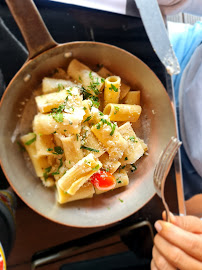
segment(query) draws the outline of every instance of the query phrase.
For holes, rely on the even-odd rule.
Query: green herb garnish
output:
[[[137,170],[137,167],[133,164],[131,164],[131,172],[133,172]]]
[[[114,134],[116,126],[115,124],[110,122],[105,119],[101,119],[101,122],[104,124],[106,124],[111,127],[112,131],[110,132],[110,136],[112,136]]]
[[[125,160],[128,160],[128,157],[125,157]]]
[[[48,148],[47,151],[53,151],[53,148]]]
[[[97,171],[99,168],[99,164],[93,168],[91,169]]]
[[[97,129],[100,129],[101,125],[99,122],[96,126]]]
[[[116,126],[115,124],[112,124],[112,131],[110,132],[110,136],[112,136],[114,134]]]
[[[55,146],[54,149],[53,155],[54,154],[55,154],[59,155],[64,153],[63,149],[59,146]]]
[[[45,172],[43,174],[44,180],[46,181],[52,168],[51,166],[46,168],[45,167]]]
[[[76,134],[77,142],[79,138],[79,134]]]
[[[124,201],[123,200],[119,198],[119,200],[122,204]]]
[[[99,150],[88,147],[87,147],[83,145],[79,148],[82,149],[83,149],[94,152],[99,152]]]
[[[105,81],[105,79],[103,78],[101,78],[101,82],[104,83]]]
[[[136,137],[132,136],[128,138],[133,142],[135,142],[135,138]]]
[[[87,122],[88,121],[92,118],[92,116],[88,116],[84,121],[83,123]]]
[[[93,80],[92,71],[90,71],[89,73],[89,77],[92,81]]]
[[[57,113],[52,115],[53,119],[57,122],[63,122],[64,117],[63,114],[64,113]]]
[[[59,159],[60,163],[58,168],[57,171],[52,173],[52,175],[58,175],[59,173],[59,169],[62,167],[63,163],[62,159],[63,158]]]
[[[24,143],[26,144],[24,145],[31,145],[35,140],[36,142],[36,138],[38,136],[34,133],[32,133],[34,137],[28,141]]]
[[[65,89],[64,85],[60,84],[58,84],[58,92],[64,89]]]
[[[119,112],[119,107],[115,106],[114,105],[115,110],[114,115],[117,114],[118,110]]]
[[[108,89],[112,91],[113,89],[114,92],[118,92],[118,88],[117,88],[112,84],[111,83],[111,87]]]

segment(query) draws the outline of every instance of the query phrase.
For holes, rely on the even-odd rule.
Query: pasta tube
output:
[[[46,156],[39,156],[37,155],[36,146],[36,140],[33,141],[34,137],[36,139],[35,134],[33,133],[29,133],[21,137],[21,140],[28,153],[34,167],[36,173],[38,177],[43,177],[45,168],[49,167],[49,164]]]
[[[33,129],[35,133],[40,134],[47,135],[56,133],[67,134],[76,134],[80,133],[81,125],[80,126],[81,120],[79,119],[73,114],[62,113],[62,117],[60,118],[54,119],[54,115],[42,114],[38,113],[34,118],[33,125]],[[55,121],[58,120],[59,122]]]
[[[59,107],[65,100],[67,96],[67,92],[68,91],[64,90],[63,91],[52,93],[35,97],[35,99],[37,106],[38,110],[42,113],[46,113],[51,111],[51,109]]]
[[[61,136],[61,140],[63,147],[65,155],[66,161],[66,167],[68,168],[72,168],[77,162],[83,158],[83,153],[81,147],[81,142],[80,137],[77,133],[76,135],[72,135],[67,137],[63,136]]]
[[[67,70],[68,75],[76,81],[82,84],[86,91],[92,95],[96,96],[101,92],[104,87],[104,80],[96,73],[90,70],[90,68],[85,65],[77,60],[75,59],[73,59],[70,63]]]
[[[82,145],[81,147],[83,151],[84,155],[85,156],[86,156],[90,153],[91,153],[96,157],[98,157],[102,155],[105,151],[104,147],[98,140],[92,132],[90,128],[87,126],[86,126],[82,129],[81,133],[82,139]]]
[[[110,120],[113,121],[126,121],[135,122],[139,119],[141,112],[142,111],[141,106],[137,105],[119,104],[107,104],[107,105],[104,110],[104,114],[110,115],[109,116]]]
[[[101,157],[100,155],[99,159],[102,164],[102,168],[107,171],[108,171],[113,174],[119,167],[122,164],[117,160],[112,160],[110,159],[108,154],[105,152]]]
[[[129,104],[134,105],[134,104],[136,105],[140,105],[140,91],[130,91],[125,97],[123,101],[125,104]]]
[[[132,128],[130,122],[128,122],[126,123],[118,128],[118,129],[120,133],[123,137],[128,142],[128,146],[123,155],[121,159],[120,158],[121,165],[132,164],[136,162],[144,153],[144,149],[143,149],[142,145],[139,140]]]
[[[116,76],[109,76],[111,77],[107,77],[105,81],[104,98],[104,103],[105,107],[108,103],[113,103],[117,104],[119,102],[120,92],[120,87],[121,81],[120,77]]]
[[[69,193],[63,191],[59,186],[60,185],[56,184],[57,192],[57,199],[58,203],[62,204],[68,202],[82,199],[91,198],[93,197],[93,195],[95,192],[93,185],[89,181],[85,183],[84,184],[74,195],[67,194]]]
[[[61,189],[71,195],[74,195],[80,188],[84,183],[88,181],[91,176],[102,167],[102,163],[92,154],[89,154],[89,155],[85,157],[76,164],[69,170],[64,174],[64,176],[59,179],[58,184]]]
[[[53,136],[52,134],[48,135],[37,135],[36,140],[36,152],[37,156],[46,156],[51,155],[53,154],[49,151],[46,150],[50,148],[53,149],[55,146]]]
[[[45,94],[51,93],[62,90],[68,87],[71,87],[78,86],[78,84],[76,84],[69,80],[65,80],[52,78],[45,77],[42,81],[42,92]]]
[[[121,100],[127,95],[130,90],[130,86],[129,86],[126,84],[122,82],[121,81],[120,92],[120,100]],[[98,73],[101,77],[106,78],[110,76],[115,75],[113,73],[104,67],[102,67],[98,72]]]
[[[110,159],[114,160],[117,159],[121,158],[124,152],[128,145],[127,141],[122,137],[118,130],[118,129],[115,124],[113,124],[107,121],[104,121],[104,125],[103,122],[101,122],[96,125],[92,126],[91,130],[98,139],[105,147],[107,151],[109,154]]]

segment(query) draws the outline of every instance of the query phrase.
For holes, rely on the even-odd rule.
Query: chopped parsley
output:
[[[115,106],[114,105],[115,110],[114,115],[117,114],[118,110],[119,112],[119,107]]]
[[[73,123],[70,119],[69,121],[69,124],[72,125],[73,125]]]
[[[88,121],[92,118],[92,116],[88,116],[84,121],[83,123],[87,122]]]
[[[101,122],[104,124],[106,124],[111,127],[112,131],[111,129],[110,136],[112,136],[114,134],[116,126],[115,124],[110,122],[105,119],[101,119]]]
[[[105,79],[103,78],[101,78],[101,83],[104,83],[105,81]]]
[[[64,116],[63,118],[63,113],[57,113],[52,115],[53,119],[57,122],[63,122]]]
[[[120,166],[119,168],[119,172],[127,166],[125,164],[124,166]]]
[[[111,83],[111,87],[108,89],[112,91],[113,89],[114,92],[118,92],[118,88],[117,88],[112,84]]]
[[[57,122],[63,122],[63,111],[65,107],[65,103],[61,105],[57,108],[52,108],[51,112],[53,119]]]
[[[92,71],[90,71],[89,73],[89,77],[92,81],[93,80]]]
[[[101,125],[99,122],[96,126],[97,129],[100,129]]]
[[[129,139],[133,142],[135,142],[135,137],[134,136],[130,136]]]
[[[35,140],[36,142],[36,138],[38,136],[34,133],[32,133],[34,137],[28,141],[24,143],[26,144],[24,145],[31,145]]]
[[[90,99],[92,103],[92,107],[93,106],[97,108],[100,106],[99,99],[98,97],[93,95],[87,91],[83,86],[81,89],[82,96],[83,94],[83,99]]]
[[[59,146],[55,146],[53,150],[53,148],[48,148],[47,151],[52,152],[50,151],[55,151],[51,153],[58,155],[59,155],[64,153],[63,149]]]
[[[51,166],[46,168],[45,167],[45,172],[43,174],[44,180],[46,181],[52,168]]]
[[[110,132],[110,136],[112,136],[114,134],[116,126],[115,124],[112,124],[112,131]]]
[[[79,134],[76,134],[77,142],[79,138]]]
[[[91,169],[97,171],[99,168],[99,164],[93,168]]]
[[[109,172],[109,168],[108,168],[104,170],[107,172]]]
[[[58,175],[59,173],[59,169],[62,167],[63,163],[62,159],[63,158],[59,159],[60,163],[58,168],[57,171],[52,173],[52,175]]]
[[[85,107],[83,107],[83,110],[87,110],[87,108]]]
[[[119,198],[119,200],[122,204],[124,201],[123,200]]]
[[[131,172],[133,172],[137,170],[137,167],[133,164],[131,164]]]
[[[66,88],[64,86],[63,84],[58,84],[58,92]]]
[[[128,160],[128,157],[125,157],[125,160]]]
[[[83,149],[94,152],[99,152],[99,150],[88,147],[87,147],[83,145],[79,148],[82,149]]]
[[[100,111],[99,110],[99,115],[102,116],[104,116],[104,114]]]
[[[80,76],[79,77],[79,81],[83,82],[82,81],[82,80]]]
[[[70,90],[70,89],[65,90],[67,91],[68,95],[72,96],[72,94]],[[67,95],[66,100],[68,100],[68,96]],[[72,89],[72,88],[71,87],[71,89]]]
[[[116,180],[117,183],[122,183],[121,179],[120,181],[118,177]]]

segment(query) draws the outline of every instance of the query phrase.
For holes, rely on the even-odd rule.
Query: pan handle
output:
[[[43,21],[33,1],[31,0],[5,0],[22,34],[27,46],[29,53],[28,59],[31,59],[50,48],[55,47],[57,44],[53,39],[50,34]]]

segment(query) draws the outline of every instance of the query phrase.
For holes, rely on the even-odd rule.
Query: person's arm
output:
[[[196,217],[192,216],[172,216],[171,223],[165,222],[160,220],[155,223],[155,227],[158,233],[154,239],[154,245],[152,253],[153,257],[151,264],[151,270],[164,270],[162,269],[174,270],[178,269],[183,270],[202,270],[202,220]],[[165,213],[163,216],[165,221]]]
[[[202,0],[158,0],[159,5],[162,13],[165,15],[172,15],[176,14],[180,12],[188,13],[201,16],[202,14]]]

